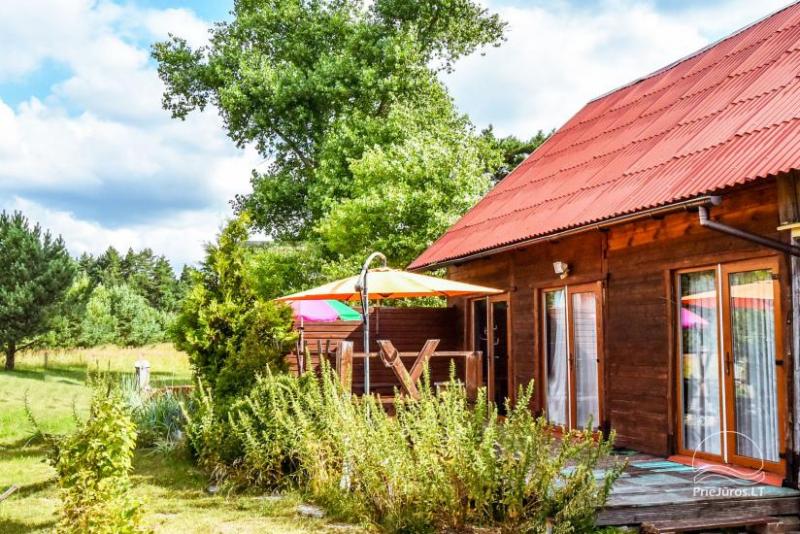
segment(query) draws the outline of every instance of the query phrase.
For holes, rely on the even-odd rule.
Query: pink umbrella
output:
[[[294,311],[295,317],[300,320],[301,324],[305,321],[314,322],[332,322],[339,319],[339,312],[335,309],[325,300],[301,300],[291,302],[291,306]]]
[[[689,328],[695,326],[705,326],[709,324],[707,320],[703,318],[699,315],[687,309],[682,307],[681,310],[681,326],[684,328]]]

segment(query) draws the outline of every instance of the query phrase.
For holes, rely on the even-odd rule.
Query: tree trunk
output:
[[[16,344],[14,341],[9,341],[6,347],[6,352],[5,371],[13,371],[15,366]]]

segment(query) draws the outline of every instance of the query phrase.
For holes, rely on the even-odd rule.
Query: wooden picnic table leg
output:
[[[414,383],[418,382],[423,372],[425,367],[441,341],[438,339],[428,339],[425,343],[421,351],[419,352],[410,372],[411,378]]]
[[[392,368],[402,385],[407,394],[416,400],[420,398],[419,392],[414,381],[402,362],[399,353],[390,341],[386,340],[378,340],[381,358],[386,366]]]

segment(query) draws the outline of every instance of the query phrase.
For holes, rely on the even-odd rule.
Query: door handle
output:
[[[732,360],[729,351],[725,351],[725,374],[729,376],[731,375],[732,369]]]

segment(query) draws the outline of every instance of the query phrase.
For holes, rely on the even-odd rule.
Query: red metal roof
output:
[[[794,4],[719,42],[630,85],[591,101],[409,266],[417,269],[461,258],[518,242],[701,196],[800,167],[800,3]]]

